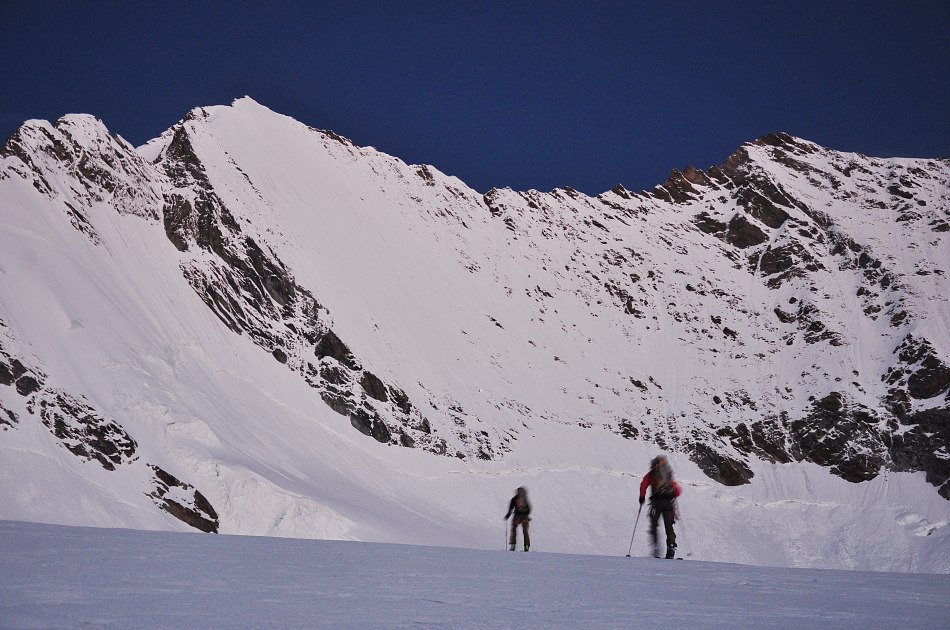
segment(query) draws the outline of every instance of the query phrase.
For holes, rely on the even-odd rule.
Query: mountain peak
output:
[[[232,101],[231,106],[237,108],[260,108],[273,111],[261,104],[250,96],[246,95],[241,97],[236,98]]]
[[[546,192],[493,189],[482,196],[451,176],[352,145],[243,98],[227,106],[197,108],[158,139],[133,151],[91,116],[27,124],[0,159],[0,448],[5,475],[0,475],[0,501],[6,518],[54,518],[86,524],[492,546],[496,535],[484,512],[529,473],[535,498],[564,528],[551,530],[550,549],[607,553],[631,513],[604,514],[603,497],[635,496],[631,482],[659,448],[668,454],[687,491],[683,499],[698,522],[709,522],[703,552],[722,560],[882,567],[908,548],[943,554],[950,493],[947,459],[950,377],[946,315],[950,165],[935,160],[882,160],[840,153],[779,132],[741,146],[721,167],[673,170],[665,183],[643,194],[620,187],[594,198],[565,187]],[[867,551],[844,545],[841,558],[817,560],[813,533],[859,524],[874,543]],[[27,502],[17,481],[29,473],[34,491]],[[591,530],[583,521],[594,512],[605,526]]]

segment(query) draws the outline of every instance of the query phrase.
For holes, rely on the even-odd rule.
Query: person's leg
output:
[[[676,544],[676,536],[673,528],[674,518],[674,512],[672,508],[662,512],[664,523],[667,547],[667,558],[673,558],[675,554]]]
[[[522,526],[524,545],[524,550],[528,551],[530,547],[529,526],[529,522],[526,518],[526,520],[522,521]]]
[[[650,522],[650,528],[649,532],[651,541],[652,553],[654,557],[659,557],[658,536],[658,524],[660,516],[660,511],[654,507],[651,506],[649,514]]]
[[[511,531],[509,541],[510,549],[514,550],[516,543],[517,533],[517,529],[519,522],[517,518],[513,518],[511,525]]]

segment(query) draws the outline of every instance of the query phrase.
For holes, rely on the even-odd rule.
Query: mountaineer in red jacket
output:
[[[661,514],[664,521],[667,547],[666,558],[671,559],[675,558],[676,538],[673,526],[675,519],[676,498],[681,494],[681,489],[674,479],[672,471],[665,457],[661,455],[651,460],[651,469],[644,477],[640,486],[639,502],[641,506],[644,502],[647,487],[651,487],[650,508],[650,533],[653,553],[654,557],[659,558],[658,533],[658,524]]]

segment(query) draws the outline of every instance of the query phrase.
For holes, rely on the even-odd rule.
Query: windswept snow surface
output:
[[[950,615],[950,575],[851,572],[832,570],[765,568],[719,563],[541,553],[506,552],[332,541],[313,541],[53,526],[0,521],[0,626],[7,628],[139,627],[144,628],[285,628],[306,627],[384,628],[427,627],[462,628],[862,628],[945,628]]]

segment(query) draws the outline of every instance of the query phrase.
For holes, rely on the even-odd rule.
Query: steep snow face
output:
[[[479,193],[430,166],[415,166],[292,120],[245,98],[227,107],[198,108],[162,136],[135,150],[88,115],[27,123],[4,145],[0,161],[0,446],[3,452],[0,517],[83,524],[495,547],[506,492],[528,483],[541,513],[536,524],[549,549],[612,554],[629,534],[639,474],[657,448],[668,450],[687,491],[681,502],[696,554],[715,559],[806,566],[949,571],[950,442],[947,279],[950,163],[936,160],[879,159],[840,153],[782,134],[765,135],[706,172],[687,167],[650,192],[633,193],[620,187],[594,198],[570,190]]]

